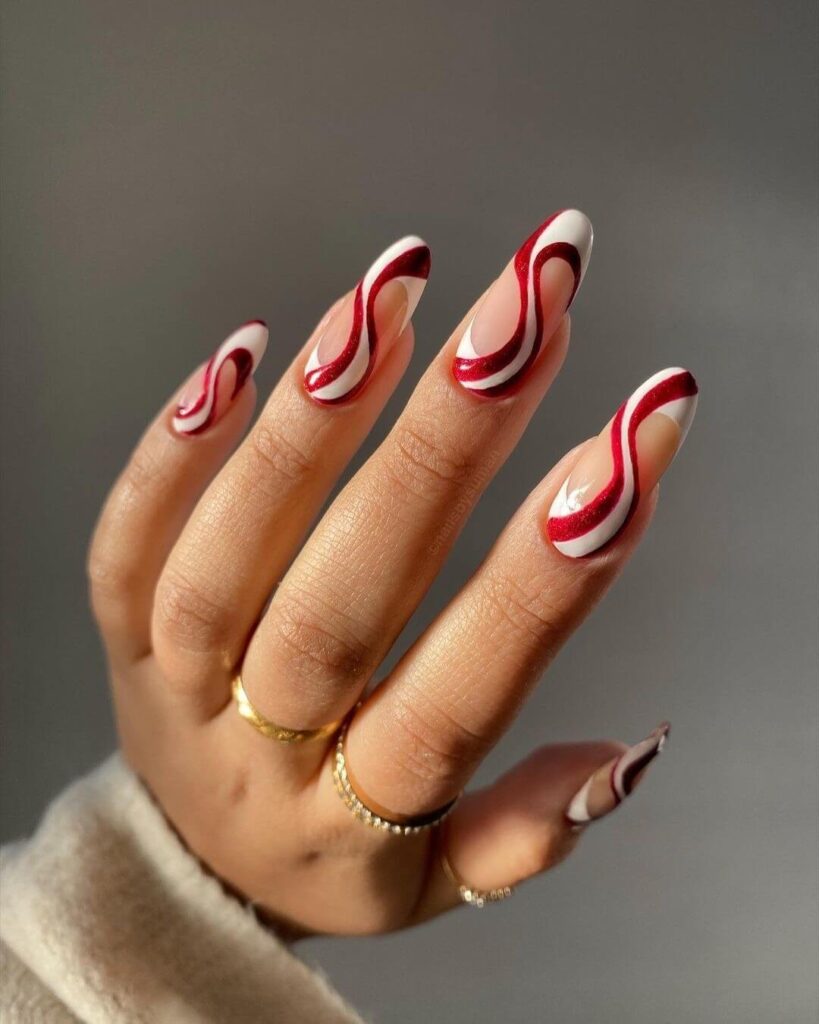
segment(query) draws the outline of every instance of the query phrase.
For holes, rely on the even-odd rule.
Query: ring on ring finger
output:
[[[380,814],[367,805],[356,791],[350,778],[345,746],[346,735],[353,716],[360,706],[360,702],[353,710],[341,727],[337,738],[332,770],[336,790],[346,806],[357,819],[369,827],[396,835],[409,836],[437,826],[449,815],[459,798],[460,793],[443,806],[425,814],[398,821],[388,814]]]

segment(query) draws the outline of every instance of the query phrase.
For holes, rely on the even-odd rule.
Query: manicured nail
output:
[[[430,250],[419,237],[408,236],[395,243],[376,260],[359,283],[349,301],[342,304],[330,319],[307,361],[304,377],[305,388],[312,398],[323,403],[335,403],[349,400],[361,390],[372,372],[380,346],[387,346],[401,334],[415,311],[425,287],[430,268]]]
[[[620,756],[609,762],[593,773],[571,801],[566,812],[566,818],[572,826],[581,826],[605,816],[617,807],[633,790],[642,772],[662,751],[670,731],[670,723],[664,721],[647,738],[631,747]]]
[[[637,506],[641,492],[650,493],[682,444],[693,420],[697,405],[698,385],[686,369],[670,368],[656,374],[639,387],[620,408],[612,421],[581,458],[553,501],[546,524],[546,533],[556,549],[566,556],[577,558],[592,554],[613,540],[624,528]]]
[[[508,393],[520,381],[558,325],[580,286],[591,255],[593,232],[589,219],[578,210],[565,210],[554,214],[529,237],[494,284],[465,331],[457,349],[453,365],[454,376],[464,387],[477,394],[493,397]]]
[[[241,326],[222,343],[208,363],[187,385],[181,396],[172,422],[175,430],[180,434],[191,435],[202,433],[220,418],[241,390],[248,379],[255,371],[265,352],[269,332],[266,324],[260,320],[252,320]],[[233,376],[233,381],[227,394],[220,387],[228,373]]]

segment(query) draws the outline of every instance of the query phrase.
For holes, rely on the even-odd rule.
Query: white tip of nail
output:
[[[429,260],[429,247],[419,236],[409,235],[398,240],[385,249],[381,254],[370,266],[363,279],[364,289],[368,291],[387,267],[396,260],[414,251],[418,254],[421,260]]]
[[[696,393],[668,402],[656,410],[675,422],[680,432],[679,449],[684,441],[694,419],[698,402],[698,391]],[[683,367],[672,367],[663,370],[656,374],[641,387],[648,391],[663,380],[669,378],[685,374],[691,377],[690,372]]]
[[[259,364],[266,351],[269,337],[269,331],[267,326],[263,321],[254,320],[244,324],[231,334],[221,346],[221,350],[226,353],[242,348],[246,349],[252,357],[254,371]]]
[[[418,236],[408,235],[400,239],[387,248],[371,266],[364,278],[364,289],[369,290],[378,278],[390,264],[404,256],[414,253],[417,257],[416,266],[411,273],[399,274],[394,278],[403,285],[407,293],[407,309],[399,333],[405,329],[417,308],[426,286],[429,268],[430,250],[425,241]]]
[[[423,249],[429,249],[428,245],[421,237],[414,235],[407,235],[398,240],[385,251],[388,253],[395,251],[395,255],[414,248]]]
[[[589,262],[593,245],[593,229],[591,221],[582,211],[575,209],[561,211],[549,227],[555,229],[556,234],[560,234],[560,240],[570,243],[577,249],[581,263],[581,281]]]
[[[579,825],[587,823],[591,820],[591,816],[588,805],[588,800],[590,789],[596,773],[593,773],[572,800],[565,814],[571,823]]]

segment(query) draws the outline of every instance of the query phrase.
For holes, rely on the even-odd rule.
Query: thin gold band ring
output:
[[[286,744],[304,743],[329,737],[336,733],[342,724],[341,720],[313,729],[300,730],[283,727],[266,718],[253,705],[244,687],[241,674],[237,673],[231,684],[232,693],[239,715],[265,737]]]

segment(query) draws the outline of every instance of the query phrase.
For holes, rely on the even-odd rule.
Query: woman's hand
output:
[[[239,716],[230,688],[239,669],[248,698],[263,717],[295,730],[315,729],[348,717],[434,578],[474,504],[518,440],[562,364],[570,337],[567,311],[591,254],[591,225],[578,211],[563,211],[536,231],[465,318],[428,369],[387,439],[341,492],[305,541],[310,524],[407,368],[413,344],[411,317],[426,282],[430,254],[419,238],[400,241],[375,262],[355,291],[336,302],[278,385],[244,440],[256,398],[251,374],[266,348],[267,328],[255,320],[232,335],[150,426],[107,501],[89,555],[92,601],[106,644],[123,751],[191,849],[221,878],[276,919],[304,932],[374,933],[408,926],[457,905],[460,892],[441,862],[443,849],[456,877],[480,891],[512,886],[554,865],[571,850],[582,824],[613,809],[663,744],[666,726],[632,749],[610,741],[543,747],[490,787],[461,798],[443,825],[406,836],[367,827],[340,800],[333,781],[334,737],[288,744],[266,737]],[[391,821],[410,822],[453,801],[516,714],[542,671],[625,565],[652,515],[658,479],[674,455],[693,416],[697,390],[690,373],[663,370],[637,391],[600,435],[568,454],[524,502],[471,580],[351,717],[345,747],[351,782],[363,802]]]

